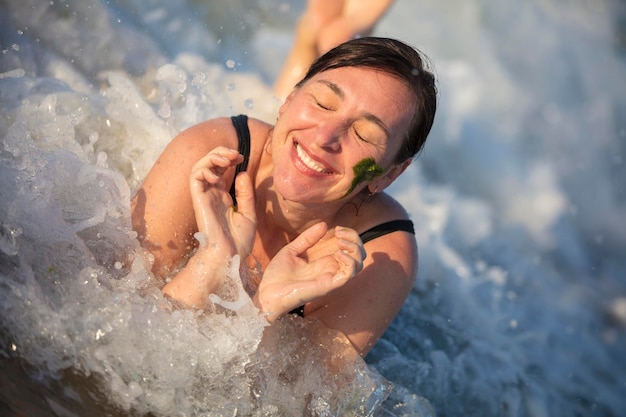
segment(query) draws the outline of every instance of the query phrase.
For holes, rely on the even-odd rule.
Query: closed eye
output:
[[[369,142],[369,141],[360,134],[356,128],[353,128],[354,133],[357,137],[359,139],[362,141],[370,143]]]
[[[317,106],[325,110],[332,110],[332,108],[330,106],[326,105],[321,102],[317,100],[316,101]]]

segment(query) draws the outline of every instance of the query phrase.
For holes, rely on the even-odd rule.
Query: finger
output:
[[[197,161],[195,165],[198,166],[204,166],[209,165],[212,163],[221,163],[219,164],[229,163],[234,160],[238,159],[240,155],[238,151],[232,149],[221,147],[219,147],[212,150]]]
[[[204,167],[200,167],[202,168],[197,168],[192,171],[190,180],[191,178],[192,182],[197,181],[201,182],[205,181],[211,184],[215,184],[218,183],[221,177],[211,169]]]
[[[340,226],[336,226],[335,229],[335,235],[339,238],[352,241],[355,242],[360,242],[361,240],[358,234],[354,229],[346,227]]]
[[[352,270],[346,271],[335,267],[330,271],[324,272],[312,279],[297,282],[284,288],[280,301],[287,311],[323,296],[340,287],[351,279],[355,275]]]
[[[360,242],[355,242],[343,239],[337,239],[337,244],[339,249],[352,255],[356,258],[361,259],[365,259],[365,252],[363,246]]]
[[[214,148],[206,155],[216,154],[225,157],[232,160],[233,158],[237,158],[240,154],[238,150],[236,149],[223,146],[218,146]]]
[[[337,242],[339,250],[337,252],[349,257],[354,260],[356,266],[356,270],[358,271],[362,270],[363,262],[366,256],[365,251],[362,246],[356,243],[340,239]]]
[[[237,150],[221,146],[214,149],[196,162],[193,167],[192,170],[202,167],[217,167],[226,168],[240,163],[243,159],[243,157]]]
[[[303,232],[294,240],[283,248],[280,252],[287,251],[296,256],[300,255],[317,243],[325,234],[328,228],[325,222],[319,222],[310,227]]]
[[[350,278],[357,274],[362,268],[362,261],[359,259],[352,256],[348,253],[342,250],[338,250],[334,255],[336,261],[339,269],[336,273],[343,273],[348,278]]]
[[[243,158],[238,151],[223,147],[219,147],[214,149],[194,164],[191,171],[190,178],[192,189],[196,189],[200,191],[205,191],[206,183],[214,185],[219,185],[227,168],[235,165],[240,162]],[[225,184],[220,184],[225,187]]]
[[[237,204],[237,211],[252,221],[256,223],[257,219],[256,215],[255,198],[254,190],[250,175],[246,172],[241,172],[235,180],[235,189]]]
[[[345,250],[351,253],[354,253],[363,260],[365,259],[367,255],[364,246],[360,237],[356,231],[352,229],[339,226],[335,227],[335,235],[337,239],[338,245],[340,249]]]

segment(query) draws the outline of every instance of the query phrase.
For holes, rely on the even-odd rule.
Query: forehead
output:
[[[343,67],[320,72],[313,77],[303,86],[313,86],[327,91],[354,108],[358,112],[375,116],[385,124],[391,136],[404,135],[413,117],[416,105],[413,93],[406,82],[395,76],[381,70],[362,67]]]

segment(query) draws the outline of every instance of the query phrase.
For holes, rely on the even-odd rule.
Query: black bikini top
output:
[[[238,141],[238,148],[239,152],[244,158],[242,162],[236,166],[235,177],[240,173],[247,169],[250,151],[250,134],[247,122],[248,119],[246,115],[239,115],[231,117],[232,122],[236,130]],[[235,182],[234,180],[229,191],[229,192],[235,205],[237,204],[235,194]]]

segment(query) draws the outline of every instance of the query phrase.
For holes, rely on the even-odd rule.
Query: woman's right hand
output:
[[[237,150],[220,146],[214,149],[201,159],[193,166],[190,178],[190,189],[198,230],[203,236],[204,244],[213,251],[221,252],[225,256],[231,257],[238,253],[243,259],[251,252],[256,230],[256,217],[254,193],[252,182],[248,174],[244,172],[239,174],[235,180],[235,187],[238,206],[236,207],[227,189],[224,175],[227,169],[236,165],[241,162],[243,158]]]
[[[238,204],[237,209],[233,205],[232,198],[227,190],[224,175],[227,169],[241,162],[242,157],[236,150],[218,146],[202,158],[193,166],[190,178],[190,190],[198,231],[203,236],[197,236],[201,246],[190,259],[185,267],[164,286],[163,291],[167,296],[187,306],[199,308],[203,308],[208,304],[209,294],[218,292],[223,282],[224,268],[235,254],[239,254],[243,259],[250,253],[253,243],[256,230],[256,218],[253,187],[249,175],[245,172],[237,175],[235,188]]]

